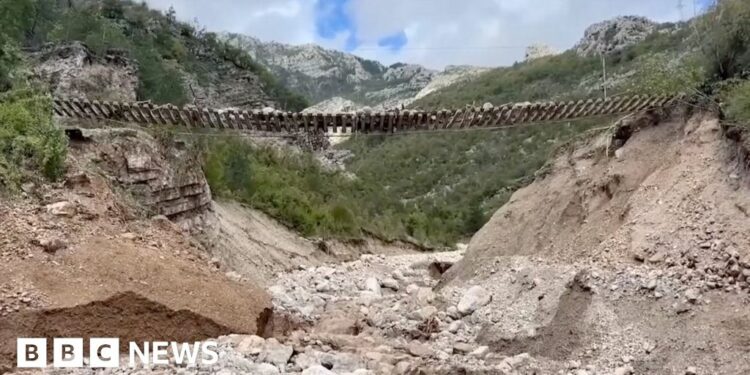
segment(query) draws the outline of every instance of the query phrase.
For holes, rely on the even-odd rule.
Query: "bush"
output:
[[[49,98],[36,95],[29,93],[11,92],[3,95],[0,99],[0,186],[5,190],[16,190],[25,177],[30,177],[34,174],[40,174],[50,180],[55,181],[63,175],[67,146],[67,140],[62,131],[54,126],[52,122],[51,102]]]
[[[745,128],[750,129],[750,82],[744,82],[729,90],[725,95],[726,98],[725,113],[728,119],[739,124]]]
[[[707,73],[710,78],[716,80],[723,80],[739,76],[750,72],[750,2],[743,0],[722,0],[717,3],[714,8],[699,20],[696,24]]]
[[[655,54],[639,57],[636,71],[625,86],[627,91],[633,94],[666,95],[694,91],[705,81],[702,67],[689,56],[681,58],[672,55],[662,54]]]

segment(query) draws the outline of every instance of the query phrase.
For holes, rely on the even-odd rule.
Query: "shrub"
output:
[[[702,67],[689,56],[681,58],[676,56],[664,54],[656,54],[644,56],[638,59],[635,73],[625,86],[626,90],[633,94],[640,94],[663,95],[694,91],[705,81]]]
[[[710,78],[717,80],[722,80],[738,76],[750,72],[750,2],[743,0],[724,0],[718,2],[711,11],[696,22],[696,29],[700,38],[700,45],[703,55],[707,73]]]
[[[726,100],[725,113],[728,119],[737,123],[747,129],[750,129],[750,82],[743,82],[732,88],[725,94]]]
[[[0,185],[6,190],[16,190],[24,178],[37,173],[53,181],[61,177],[64,172],[64,165],[67,148],[66,138],[62,131],[56,128],[52,122],[51,102],[49,98],[27,93],[11,92],[3,95],[0,99]]]

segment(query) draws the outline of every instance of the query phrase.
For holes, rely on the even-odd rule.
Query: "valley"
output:
[[[142,3],[118,0],[22,1],[0,4],[0,245],[0,374],[485,374],[530,375],[749,374],[750,237],[747,230],[750,205],[750,85],[746,79],[750,70],[750,6],[742,0],[724,0],[686,21],[660,24],[639,16],[624,16],[590,25],[578,43],[559,53],[542,44],[529,47],[526,60],[506,67],[449,66],[439,71],[408,63],[385,64],[314,45],[289,45],[226,32],[211,32]],[[83,368],[21,368],[15,343],[18,337],[117,337],[122,341],[217,342],[218,361],[189,367],[167,353],[167,364],[95,369],[87,352]],[[127,363],[127,352],[121,347],[121,363]]]

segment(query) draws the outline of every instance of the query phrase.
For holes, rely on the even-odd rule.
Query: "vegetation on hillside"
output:
[[[470,80],[458,83],[437,91],[415,102],[412,106],[422,108],[456,108],[471,104],[480,105],[485,102],[496,104],[521,101],[573,100],[603,96],[602,62],[600,57],[584,57],[571,50],[558,55],[545,57],[526,62],[517,63],[510,67],[493,69]],[[683,58],[682,54],[689,49],[692,32],[690,27],[666,24],[650,35],[642,42],[605,56],[609,79],[606,83],[610,95],[630,93],[642,94],[659,92],[665,86],[652,81],[661,79],[670,80],[669,89],[685,90],[701,79],[699,69],[692,60]],[[645,74],[650,76],[650,80],[637,80]],[[674,78],[676,71],[679,78],[691,78],[687,81]]]
[[[246,203],[269,214],[305,235],[342,238],[359,237],[367,233],[387,240],[402,239],[437,247],[453,244],[470,236],[484,224],[491,213],[505,203],[515,189],[529,182],[536,170],[543,166],[554,146],[601,122],[590,121],[564,124],[551,124],[498,131],[409,135],[400,137],[372,136],[355,137],[341,146],[354,151],[355,155],[347,169],[357,175],[355,179],[344,173],[324,170],[311,155],[252,145],[237,139],[207,140],[204,169],[214,194]]]
[[[52,122],[51,109],[51,99],[26,90],[21,90],[5,93],[0,96],[0,191],[16,191],[24,180],[35,179],[38,174],[53,181],[61,177],[64,171],[64,163],[67,150],[67,139],[61,130],[55,127]]]
[[[146,4],[123,0],[88,0],[68,1],[46,0],[15,0],[0,3],[5,28],[13,27],[14,33],[8,35],[16,46],[37,47],[46,42],[60,42],[81,41],[96,55],[102,56],[111,50],[117,50],[137,60],[139,68],[138,100],[150,100],[156,103],[186,104],[188,95],[182,77],[184,71],[204,80],[208,73],[216,69],[215,63],[202,57],[209,56],[230,62],[257,75],[271,98],[291,110],[299,110],[307,106],[306,100],[283,87],[262,67],[256,63],[244,52],[218,40],[216,35],[177,20],[173,11],[163,13],[149,9]]]

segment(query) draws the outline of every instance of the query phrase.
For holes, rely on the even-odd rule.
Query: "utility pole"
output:
[[[603,84],[604,98],[606,101],[608,96],[607,93],[607,82],[606,61],[605,56],[602,52],[601,57],[603,73]]]
[[[680,15],[680,21],[684,21],[685,20],[685,16],[684,11],[685,7],[684,0],[678,0],[677,7],[679,11]]]

